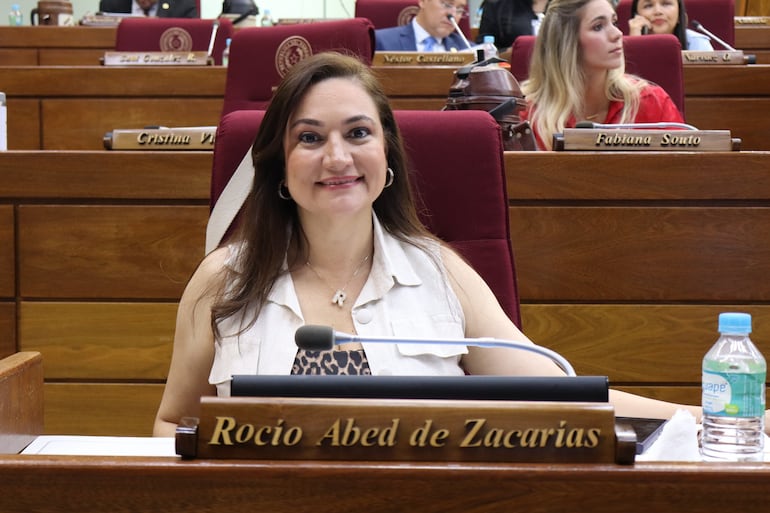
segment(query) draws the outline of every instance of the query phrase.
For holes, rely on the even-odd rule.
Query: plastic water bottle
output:
[[[483,13],[483,8],[484,10],[483,3],[478,8],[475,13],[472,24],[472,28],[479,28],[480,26],[481,20]]]
[[[9,26],[23,26],[23,15],[20,9],[19,4],[12,4],[11,9],[9,13]]]
[[[221,62],[223,67],[228,67],[230,50],[231,38],[227,38],[225,43],[226,45],[222,53],[222,58]]]
[[[269,27],[274,25],[274,23],[269,9],[265,9],[262,17],[260,21],[260,25],[264,27]]]
[[[497,47],[495,45],[495,39],[493,35],[484,35],[482,47],[484,52],[484,61],[494,57],[498,57]]]
[[[720,313],[719,318],[719,338],[703,359],[702,390],[703,424],[701,439],[701,448],[704,461],[763,461],[766,365],[765,359],[750,339],[751,325],[751,315],[744,313]]]

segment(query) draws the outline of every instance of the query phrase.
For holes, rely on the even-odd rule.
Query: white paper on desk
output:
[[[118,437],[96,436],[45,436],[38,437],[23,450],[20,454],[61,455],[113,456],[159,456],[178,457],[175,450],[175,437]]]
[[[636,461],[702,461],[698,440],[698,428],[695,417],[689,412],[685,410],[677,410],[670,420],[663,425],[660,435],[644,453],[636,457]]]

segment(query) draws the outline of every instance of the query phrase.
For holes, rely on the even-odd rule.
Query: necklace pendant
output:
[[[346,295],[344,291],[340,289],[338,289],[332,298],[331,302],[341,308],[344,306],[344,302],[346,299]]]

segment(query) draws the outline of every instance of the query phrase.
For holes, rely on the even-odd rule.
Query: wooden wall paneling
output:
[[[86,99],[48,99],[42,101],[42,148],[48,150],[97,150],[104,149],[103,140],[106,133],[115,129],[137,129],[149,126],[183,127],[188,126],[214,126],[218,124],[222,109],[222,99],[167,98],[159,99],[135,98],[114,99],[100,98],[88,98]],[[77,116],[79,122],[73,123],[73,116]]]
[[[68,434],[110,436],[151,436],[155,416],[163,391],[163,384],[90,383],[47,383],[44,387],[45,403],[45,434]]]
[[[22,205],[19,209],[19,271],[20,295],[26,298],[115,298],[178,299],[189,277],[203,255],[204,236],[208,213],[207,206],[88,206]]]
[[[165,380],[170,362],[177,307],[177,303],[149,303],[41,302],[23,301],[20,305],[19,328],[19,347],[24,351],[38,351],[43,355],[45,363],[46,380]]]

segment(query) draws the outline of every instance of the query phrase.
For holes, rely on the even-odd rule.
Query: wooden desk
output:
[[[755,54],[757,64],[770,64],[770,25],[746,25],[736,24],[735,31],[735,48],[743,50],[745,54]]]
[[[557,513],[579,509],[597,513],[616,511],[631,513],[700,513],[718,511],[747,511],[766,501],[767,482],[770,477],[770,464],[639,464],[627,467],[609,465],[421,464],[318,462],[177,461],[171,458],[140,458],[9,456],[0,458],[0,508],[4,513],[138,511],[145,513],[182,513],[190,511],[232,513],[262,511],[281,513],[358,511],[379,512],[411,511],[452,513],[518,511]]]
[[[0,26],[0,66],[8,66],[97,65],[104,52],[115,48],[116,27],[81,27],[24,26],[20,27]]]
[[[39,67],[7,67],[0,74],[0,90],[6,91],[8,111],[8,144],[10,149],[102,149],[104,133],[117,128],[140,128],[150,125],[181,126],[209,126],[217,124],[222,108],[226,69],[221,67],[106,67],[99,66],[81,67]]]
[[[184,68],[90,67],[38,67],[5,67],[0,74],[0,87],[8,96],[8,143],[10,149],[83,150],[101,149],[104,133],[116,128],[139,128],[150,125],[182,126],[217,125],[221,112],[227,70],[219,67]],[[743,150],[770,150],[770,118],[760,114],[770,111],[770,65],[749,66],[689,66],[685,67],[686,120],[702,129],[730,129],[735,137],[741,137]],[[439,110],[444,104],[453,78],[453,68],[384,67],[374,69],[395,108]]]
[[[581,374],[609,375],[612,385],[657,397],[696,404],[700,402],[700,361],[715,339],[717,313],[728,310],[748,311],[754,316],[754,339],[765,354],[770,354],[770,290],[766,285],[770,270],[770,177],[767,166],[770,153],[602,153],[506,153],[511,228],[525,333],[537,342],[563,353]],[[212,152],[0,152],[0,256],[0,278],[10,276],[0,300],[0,313],[7,312],[7,323],[0,322],[0,339],[14,342],[9,351],[40,351],[45,361],[46,434],[149,435],[170,360],[177,300],[203,253]]]

